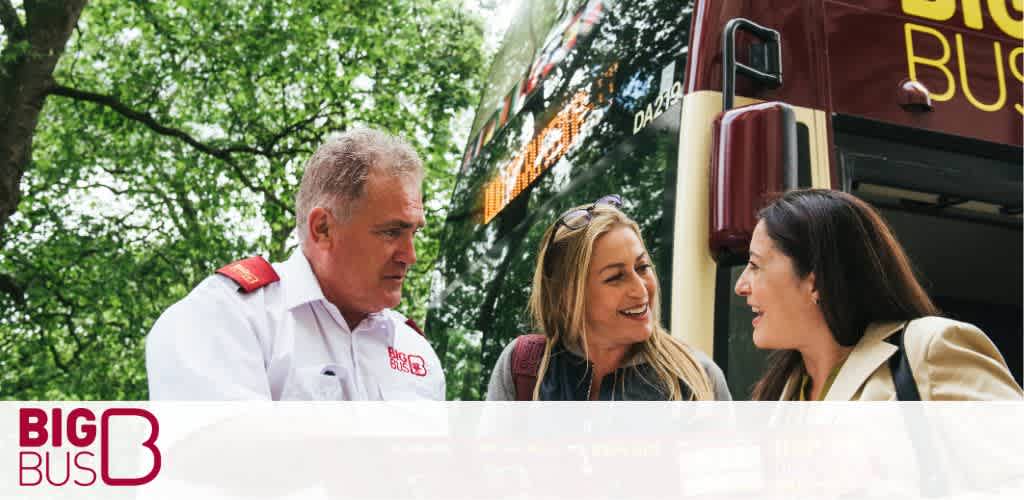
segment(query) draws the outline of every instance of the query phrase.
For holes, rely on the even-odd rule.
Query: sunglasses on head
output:
[[[549,248],[559,227],[563,225],[571,230],[576,230],[587,226],[592,219],[592,213],[595,208],[603,205],[617,208],[621,208],[623,204],[622,198],[619,195],[611,194],[602,197],[584,208],[571,209],[562,214],[558,219],[547,240],[544,248]]]

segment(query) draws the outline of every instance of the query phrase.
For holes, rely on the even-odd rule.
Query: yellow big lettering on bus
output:
[[[1017,20],[1010,16],[1007,8],[1007,4],[1006,0],[988,0],[988,7],[992,18],[1002,31],[1008,35],[1017,39],[1024,39],[1024,0],[1012,0],[1013,7],[1017,12]]]
[[[967,27],[979,30],[983,30],[983,19],[981,6],[980,4],[981,0],[962,0],[962,6],[964,23]]]
[[[956,9],[956,0],[902,0],[902,9],[904,13],[915,16],[938,21],[945,21],[952,18]]]
[[[952,98],[955,92],[955,80],[950,70],[945,66],[949,61],[951,56],[949,43],[942,34],[933,28],[907,23],[905,27],[905,31],[908,71],[911,80],[917,80],[917,64],[936,68],[945,74],[948,84],[946,91],[931,96],[934,101],[946,101]],[[929,59],[915,55],[913,48],[913,31],[930,34],[940,41],[943,49],[942,56],[938,59]],[[906,8],[907,0],[903,3]]]
[[[968,84],[968,69],[966,65],[962,35],[956,33],[955,38],[957,49],[957,55],[960,71],[959,70],[961,84],[965,96],[970,103],[979,109],[989,112],[997,111],[1003,107],[1006,99],[1006,95],[1005,74],[1003,70],[1002,58],[1003,54],[999,42],[993,42],[994,54],[996,66],[996,79],[999,90],[998,97],[994,103],[986,104],[979,101],[972,93]]]
[[[1010,51],[1009,58],[1009,65],[1011,73],[1024,85],[1024,71],[1022,71],[1021,63],[1024,62],[1024,47],[1019,46]],[[1022,103],[1015,103],[1014,106],[1017,111],[1023,115],[1024,115],[1024,107],[1022,107]]]

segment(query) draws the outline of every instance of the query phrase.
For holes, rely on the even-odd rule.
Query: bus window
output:
[[[736,283],[746,266],[746,262],[719,266],[717,278],[721,283],[716,294],[716,332],[714,343],[715,361],[724,372],[733,400],[745,400],[749,399],[753,384],[757,381],[766,365],[767,352],[759,349],[752,342],[752,322],[754,316],[744,297],[739,296],[733,293]]]
[[[538,245],[544,230],[563,210],[615,192],[625,198],[624,210],[639,223],[663,284],[662,306],[668,304],[668,288],[675,166],[678,152],[681,89],[692,4],[665,0],[623,2],[590,0],[567,10],[566,18],[556,23],[544,46],[557,52],[559,43],[571,49],[550,58],[557,62],[533,72],[538,90],[527,96],[521,110],[467,146],[467,157],[454,190],[440,248],[438,283],[428,309],[427,327],[447,371],[450,399],[480,399],[498,354],[516,336],[531,331],[526,309]],[[587,19],[587,36],[575,36],[573,19]],[[568,25],[567,33],[555,33]]]

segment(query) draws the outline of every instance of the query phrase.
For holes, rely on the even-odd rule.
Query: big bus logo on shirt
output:
[[[114,486],[133,486],[145,484],[153,480],[161,469],[161,454],[156,445],[159,429],[158,421],[151,412],[136,408],[112,408],[103,410],[97,423],[96,413],[87,408],[74,408],[66,413],[60,408],[54,408],[49,411],[39,408],[20,408],[19,413],[19,486],[35,486],[39,485],[62,486],[73,484],[79,486],[90,486],[96,483],[98,478],[104,484]],[[114,477],[111,473],[111,429],[123,429],[121,423],[112,428],[110,419],[114,417],[125,419],[142,419],[149,429],[148,437],[128,453],[149,452],[152,456],[153,464],[151,469],[143,475],[135,477]],[[98,458],[99,476],[95,472]]]
[[[391,368],[397,371],[408,373],[418,376],[423,377],[427,375],[427,369],[425,361],[420,355],[411,355],[398,351],[392,347],[388,347],[389,364]]]

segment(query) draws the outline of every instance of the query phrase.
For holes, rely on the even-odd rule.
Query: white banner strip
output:
[[[549,498],[1024,498],[1024,403],[272,403],[112,403],[18,402],[0,404],[0,498],[291,499],[307,498],[428,499]]]

